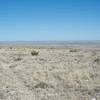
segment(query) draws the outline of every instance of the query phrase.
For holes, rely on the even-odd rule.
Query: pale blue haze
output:
[[[61,40],[65,41],[72,40],[100,40],[100,0],[0,0],[0,41],[39,41],[44,40],[42,41],[53,40]]]

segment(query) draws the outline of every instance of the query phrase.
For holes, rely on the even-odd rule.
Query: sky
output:
[[[78,40],[100,40],[100,0],[0,0],[0,41],[47,41],[52,40],[52,41],[56,40],[59,41]]]

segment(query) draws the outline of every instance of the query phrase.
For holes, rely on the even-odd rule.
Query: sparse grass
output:
[[[0,60],[1,80],[0,84],[1,88],[0,95],[0,99],[5,100],[9,99],[9,95],[11,97],[10,98],[15,100],[28,99],[32,100],[34,97],[34,93],[37,100],[41,99],[54,100],[58,100],[56,99],[63,100],[67,99],[70,100],[91,100],[91,98],[97,96],[99,97],[100,89],[100,79],[99,81],[100,74],[99,76],[100,71],[97,62],[99,62],[100,58],[100,53],[95,51],[94,47],[93,50],[90,48],[85,48],[83,47],[78,49],[78,47],[67,47],[59,49],[58,47],[56,48],[55,46],[50,48],[49,46],[47,47],[42,47],[41,45],[40,49],[38,46],[34,47],[20,47],[13,47],[12,45],[13,49],[11,51],[10,46],[7,47],[0,50]],[[99,99],[100,98],[96,99],[99,100]],[[35,50],[35,55],[34,53]]]
[[[39,52],[34,50],[32,51],[31,52],[32,57],[33,56],[37,56],[39,53]]]

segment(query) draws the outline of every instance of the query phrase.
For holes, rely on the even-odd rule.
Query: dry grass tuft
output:
[[[15,61],[21,61],[23,59],[20,57],[18,57],[13,60]]]
[[[48,84],[44,82],[41,82],[34,86],[34,89],[39,88],[44,89],[49,88],[53,88],[53,86],[49,85]]]
[[[8,48],[12,50],[13,48],[14,47],[10,47]]]

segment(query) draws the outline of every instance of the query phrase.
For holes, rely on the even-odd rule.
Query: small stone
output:
[[[96,98],[92,98],[91,100],[96,100]]]

